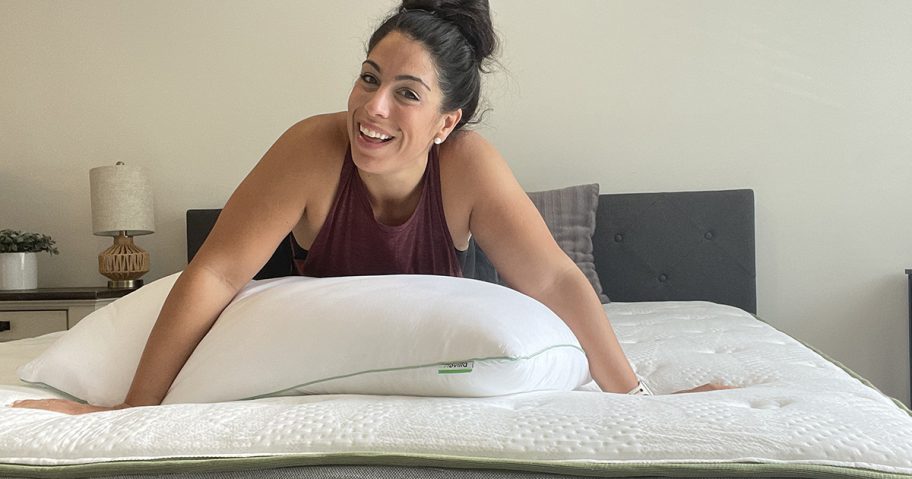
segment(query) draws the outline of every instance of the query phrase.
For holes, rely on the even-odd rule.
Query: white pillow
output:
[[[43,384],[95,405],[111,406],[121,403],[125,398],[147,339],[166,297],[180,273],[154,281],[98,310],[85,317],[38,357],[18,369],[19,378],[26,382]]]
[[[572,390],[589,381],[588,364],[576,338],[562,320],[541,303],[508,288],[477,280],[429,275],[392,275],[327,278],[288,277],[251,282],[234,298],[198,346],[173,383],[164,403],[226,401],[280,395],[348,393],[444,396],[490,396],[545,389]],[[153,282],[87,317],[38,358],[18,370],[24,381],[42,383],[94,404],[113,405],[124,400],[146,339],[165,299],[178,274]]]

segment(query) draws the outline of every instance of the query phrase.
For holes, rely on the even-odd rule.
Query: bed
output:
[[[827,477],[912,478],[912,412],[833,360],[777,330],[757,316],[754,234],[754,198],[752,190],[599,195],[593,246],[595,267],[610,303],[603,305],[632,364],[662,394],[721,379],[738,388],[707,393],[645,397],[604,394],[585,387],[572,391],[542,391],[487,398],[438,398],[399,396],[327,395],[268,398],[215,404],[178,404],[75,417],[0,407],[0,477],[21,477],[314,478],[318,477],[453,478],[608,477]],[[0,404],[31,397],[62,397],[56,392],[18,382],[16,366],[37,356],[64,332],[0,345]],[[218,210],[189,210],[187,216],[188,258],[196,252],[217,217]],[[291,247],[284,242],[256,278],[260,280],[289,274]],[[485,270],[483,252],[472,249],[468,254],[478,271]]]

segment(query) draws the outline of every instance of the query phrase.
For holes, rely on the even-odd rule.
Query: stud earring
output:
[[[434,139],[434,143],[435,145],[439,145],[444,141],[441,138],[437,137],[435,137]]]

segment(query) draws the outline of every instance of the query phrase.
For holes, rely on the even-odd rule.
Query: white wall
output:
[[[494,109],[480,130],[500,148],[524,186],[531,190],[595,181],[607,192],[624,192],[751,188],[756,191],[759,314],[781,329],[816,346],[867,377],[889,394],[909,401],[908,326],[904,269],[912,266],[912,52],[912,3],[904,1],[600,1],[493,0],[494,20],[503,41],[502,70],[489,78],[488,101]],[[50,233],[58,240],[62,255],[39,257],[40,286],[101,285],[96,256],[111,240],[92,236],[87,170],[119,161],[147,166],[154,178],[157,233],[136,240],[153,254],[148,282],[185,266],[184,211],[189,208],[218,207],[282,131],[303,116],[343,109],[370,31],[394,1],[99,1],[0,1],[0,226]]]

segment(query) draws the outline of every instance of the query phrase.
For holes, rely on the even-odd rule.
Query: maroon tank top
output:
[[[435,145],[429,152],[427,165],[420,184],[421,192],[416,209],[404,224],[393,226],[382,224],[375,219],[365,187],[352,160],[350,147],[346,153],[340,176],[337,194],[330,212],[308,251],[299,246],[293,235],[289,235],[293,252],[294,272],[299,275],[315,277],[397,274],[427,274],[453,276],[463,276],[445,217],[441,193],[437,149]]]

